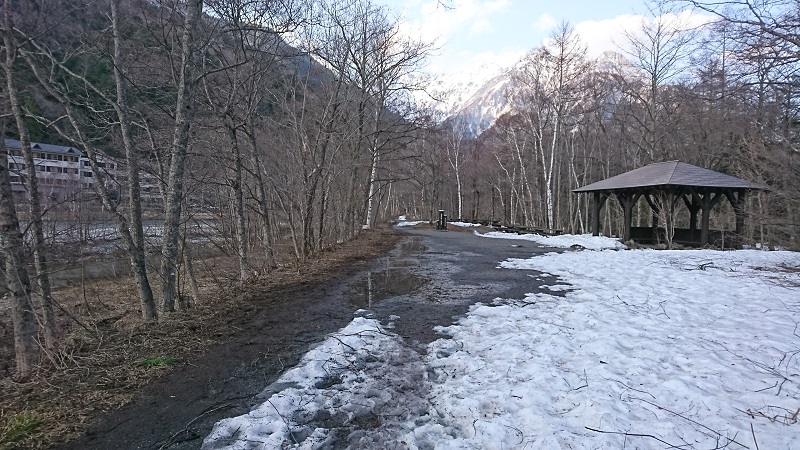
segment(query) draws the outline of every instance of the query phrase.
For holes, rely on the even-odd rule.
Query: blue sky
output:
[[[435,39],[439,49],[429,60],[428,72],[457,78],[466,74],[496,67],[508,67],[518,60],[524,53],[540,45],[562,20],[569,21],[583,38],[588,47],[590,56],[595,56],[607,50],[613,50],[624,41],[621,34],[623,29],[634,29],[648,13],[648,7],[644,0],[401,0],[374,0],[388,6],[402,17],[405,28],[410,35],[429,41]],[[442,7],[442,3],[453,6],[449,8]]]

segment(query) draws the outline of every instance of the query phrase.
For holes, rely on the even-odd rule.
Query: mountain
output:
[[[457,108],[464,104],[490,80],[501,74],[505,69],[495,65],[482,65],[476,69],[466,73],[462,73],[455,75],[448,75],[447,77],[435,79],[429,81],[429,90],[431,94],[437,101],[436,108],[450,116]]]
[[[492,78],[465,100],[454,108],[447,120],[463,137],[475,138],[492,126],[497,118],[506,113],[510,105],[508,100],[515,86],[509,72],[505,72]]]
[[[476,138],[493,126],[496,120],[503,115],[513,111],[513,106],[510,100],[518,87],[515,81],[516,75],[530,61],[527,54],[511,68],[501,72],[478,87],[470,90],[465,89],[466,85],[456,84],[453,88],[449,100],[445,105],[451,105],[445,123],[450,125],[465,138]],[[591,62],[592,72],[610,74],[630,79],[641,76],[638,70],[622,55],[616,52],[607,51]]]

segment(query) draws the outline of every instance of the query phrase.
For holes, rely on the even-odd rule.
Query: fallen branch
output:
[[[582,380],[585,383],[571,390],[576,391],[585,387],[588,387],[588,377],[587,377],[585,369],[584,370],[584,376]],[[579,381],[581,381],[581,380],[579,376]]]
[[[667,448],[682,448],[682,446],[676,446],[660,438],[653,435],[624,432],[612,431],[602,430],[596,429],[589,427],[585,427],[586,429],[591,431],[605,434],[609,434],[622,435],[628,437],[644,437],[653,439],[668,446]]]
[[[175,433],[166,440],[166,442],[159,447],[159,450],[162,450],[175,443],[175,439],[181,434],[188,431],[189,427],[198,420],[206,415],[214,412],[231,406],[228,402],[223,404],[206,410],[199,415],[193,419],[182,429]]]
[[[628,389],[641,393],[651,396],[654,400],[657,398],[648,392],[642,390],[636,389],[628,385],[621,381],[609,378],[603,377],[607,380],[616,382],[622,385]]]
[[[707,430],[712,433],[718,438],[727,439],[730,443],[734,443],[744,448],[750,448],[745,445],[738,442],[734,439],[723,435],[717,431],[697,421],[671,410],[644,399],[633,397],[630,398],[634,399],[639,400],[649,404],[659,409],[667,412],[690,422],[702,428]]]
[[[298,445],[298,443],[292,431],[292,427],[289,422],[284,416],[272,402],[269,398],[267,400],[282,420],[287,427],[290,436],[294,444],[294,445]]]
[[[752,423],[750,423],[750,426],[753,439],[756,449],[757,450],[759,450],[759,446],[758,446],[754,430]]]

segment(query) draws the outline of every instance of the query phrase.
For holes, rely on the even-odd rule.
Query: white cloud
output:
[[[643,16],[625,14],[611,19],[596,21],[587,21],[581,22],[575,25],[575,30],[587,46],[590,57],[594,57],[599,55],[606,51],[618,51],[620,46],[624,41],[625,32],[634,30],[642,25]]]
[[[442,81],[448,84],[464,83],[469,81],[480,82],[487,80],[501,71],[510,67],[520,60],[527,50],[523,48],[506,48],[495,51],[462,51],[452,55],[448,55],[431,62],[428,68],[430,73],[446,77]]]
[[[548,13],[543,13],[545,14],[540,15],[538,19],[533,23],[533,28],[540,32],[547,32],[555,28],[558,23],[557,19]]]
[[[639,15],[625,14],[611,19],[596,21],[584,21],[575,25],[576,31],[588,48],[589,57],[595,57],[606,51],[619,51],[627,45],[626,33],[635,35],[641,28],[643,24],[651,23],[658,19]],[[669,13],[659,17],[666,26],[680,26],[686,28],[696,27],[708,23],[715,19],[709,15],[686,10],[678,14]]]
[[[475,21],[471,27],[469,33],[471,35],[475,35],[488,34],[494,31],[494,27],[492,23],[488,20],[484,19],[480,19]]]
[[[506,9],[511,5],[510,0],[454,0],[451,7],[445,7],[440,0],[430,0],[422,1],[408,0],[407,6],[413,5],[414,16],[407,14],[402,25],[405,32],[414,37],[427,42],[440,42],[449,40],[457,31],[466,30],[471,34],[481,34],[493,31],[494,26],[491,20],[493,15]]]

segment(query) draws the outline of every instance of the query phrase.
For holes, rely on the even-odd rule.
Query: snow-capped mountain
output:
[[[515,79],[516,75],[522,68],[524,64],[530,64],[529,60],[527,55],[511,68],[501,72],[476,88],[464,84],[454,86],[448,99],[444,104],[449,106],[446,122],[448,122],[466,138],[474,138],[479,136],[494,125],[495,121],[504,114],[512,112],[513,106],[510,99],[518,88]],[[605,52],[592,62],[593,72],[598,73],[609,73],[631,79],[640,75],[635,67],[620,54],[615,52]]]
[[[454,114],[461,106],[465,104],[492,79],[504,72],[503,68],[497,66],[483,65],[468,73],[464,73],[453,76],[441,77],[430,82],[429,92],[437,101],[436,107],[448,116]]]
[[[454,128],[464,137],[473,138],[478,136],[493,125],[496,119],[506,113],[510,105],[509,100],[514,84],[509,73],[501,73],[488,81],[468,98],[454,108],[448,119]]]
[[[642,80],[643,75],[641,71],[636,67],[623,55],[617,52],[611,51],[606,51],[593,61],[593,70],[597,73],[604,73],[617,75],[629,80],[637,79]]]

